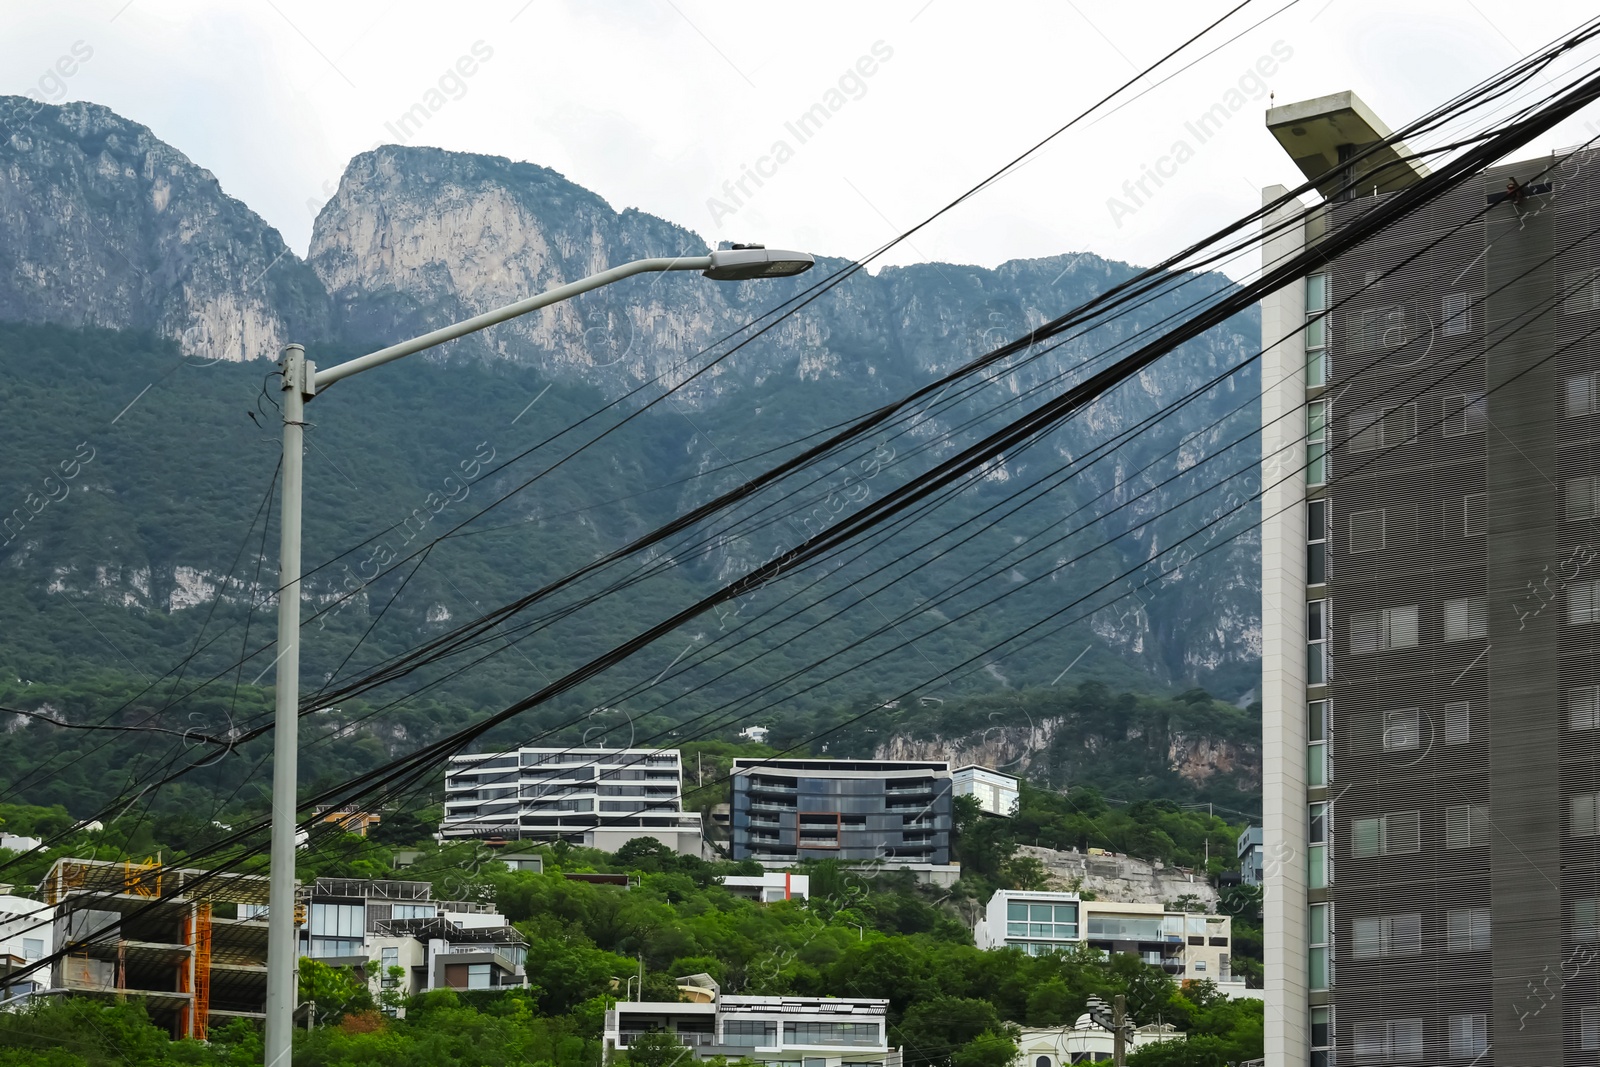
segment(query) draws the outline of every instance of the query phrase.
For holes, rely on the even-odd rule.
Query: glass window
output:
[[[1405,751],[1414,750],[1420,746],[1420,710],[1416,708],[1388,710],[1383,713],[1383,750],[1388,751]]]
[[[486,989],[491,987],[490,974],[491,965],[487,963],[468,964],[468,989]]]
[[[1582,1050],[1589,1051],[1600,1050],[1600,1007],[1585,1007],[1582,1011],[1580,1025],[1580,1046]]]
[[[1466,805],[1447,807],[1445,811],[1446,835],[1446,847],[1452,849],[1464,848],[1487,844],[1489,833],[1489,814],[1487,806]]]
[[[1600,617],[1600,581],[1575,581],[1566,586],[1567,608],[1567,622],[1574,625],[1590,623]]]
[[[1454,1058],[1472,1058],[1480,1056],[1488,1050],[1488,1026],[1486,1014],[1478,1014],[1454,1015],[1449,1018],[1449,1046],[1450,1056]]]
[[[1470,332],[1472,321],[1472,295],[1465,292],[1444,293],[1441,304],[1441,312],[1442,332],[1444,336],[1454,336]]]
[[[1419,639],[1418,607],[1416,605],[1350,615],[1350,652],[1363,653],[1402,648],[1417,647]]]
[[[1307,451],[1306,478],[1309,486],[1325,485],[1328,481],[1327,446],[1327,403],[1323,401],[1314,401],[1307,404]]]
[[[1306,304],[1307,322],[1305,335],[1306,361],[1306,384],[1309,389],[1326,385],[1328,373],[1327,334],[1327,316],[1329,289],[1329,276],[1325,274],[1313,274],[1306,278]]]
[[[1452,702],[1444,706],[1444,740],[1446,744],[1468,743],[1471,739],[1471,711],[1469,702]]]
[[[873,1046],[881,1044],[877,1023],[805,1022],[784,1022],[784,1044],[838,1046]]]
[[[1386,508],[1377,508],[1352,511],[1349,516],[1349,550],[1352,555],[1380,551],[1386,547]]]
[[[1563,493],[1565,521],[1586,521],[1600,516],[1600,478],[1586,475],[1565,480]]]
[[[1491,944],[1492,914],[1490,907],[1474,907],[1472,908],[1450,909],[1447,913],[1447,948],[1451,953],[1462,952],[1483,951],[1489,949]]]
[[[1586,897],[1577,899],[1572,906],[1572,938],[1577,941],[1593,941],[1600,940],[1600,897]]]
[[[1328,642],[1330,630],[1328,616],[1328,600],[1319,600],[1308,603],[1307,630],[1307,685],[1326,685],[1328,673]]]
[[[1446,599],[1444,603],[1444,639],[1449,642],[1487,636],[1487,598],[1482,596]]]
[[[1328,538],[1327,501],[1319,499],[1307,502],[1307,583],[1313,585],[1327,582],[1327,544]]]
[[[1600,793],[1588,793],[1572,796],[1569,801],[1569,832],[1572,837],[1592,837],[1600,833]]]
[[[1014,902],[1008,902],[1007,907],[1007,919],[1011,921],[1025,921],[1028,917],[1028,905],[1024,903]]]
[[[1326,311],[1328,306],[1329,282],[1329,275],[1325,273],[1319,273],[1306,276],[1306,312],[1317,312]]]
[[[729,1019],[724,1022],[724,1044],[745,1047],[772,1047],[777,1045],[777,1026],[775,1021],[767,1020],[743,1020]]]
[[[1312,990],[1324,990],[1328,988],[1331,975],[1331,963],[1329,953],[1331,938],[1331,904],[1317,903],[1309,906],[1309,967],[1308,982]]]
[[[23,947],[23,959],[32,960],[43,958],[44,940],[40,938],[23,937],[22,941]]]
[[[1482,536],[1486,531],[1486,493],[1474,493],[1463,496],[1462,519],[1463,537]]]
[[[1597,403],[1597,377],[1594,373],[1566,378],[1564,385],[1564,412],[1567,417],[1580,417],[1594,414],[1600,407]]]
[[[1580,686],[1567,689],[1568,721],[1569,728],[1573,730],[1591,730],[1600,727],[1600,686]]]
[[[1443,436],[1452,437],[1484,432],[1488,424],[1486,395],[1481,393],[1447,395],[1443,402]]]

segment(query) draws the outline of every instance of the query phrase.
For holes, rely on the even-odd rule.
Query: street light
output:
[[[285,347],[282,360],[283,426],[282,492],[277,655],[275,663],[275,730],[270,853],[268,963],[264,1062],[270,1067],[288,1067],[292,1048],[292,1017],[296,1002],[297,941],[294,920],[300,625],[301,525],[304,407],[319,390],[361,372],[640,273],[697,270],[712,280],[737,281],[797,275],[813,267],[814,258],[806,253],[765,249],[763,245],[734,245],[706,256],[644,259],[627,263],[320,371],[297,343]]]

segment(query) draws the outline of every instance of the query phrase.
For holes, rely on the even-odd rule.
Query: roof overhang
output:
[[[1333,199],[1348,182],[1353,191],[1362,195],[1375,187],[1378,192],[1394,191],[1412,184],[1428,174],[1428,168],[1412,154],[1402,140],[1383,146],[1353,165],[1353,173],[1348,175],[1338,166],[1356,152],[1392,137],[1394,132],[1353,92],[1347,91],[1268,109],[1266,126],[1308,180],[1318,180],[1317,189],[1326,199]]]

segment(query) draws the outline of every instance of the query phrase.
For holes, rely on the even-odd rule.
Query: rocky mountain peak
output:
[[[278,232],[245,205],[224,193],[214,175],[140,125],[92,103],[45,105],[21,96],[0,99],[0,319],[144,330],[177,340],[187,354],[223,361],[273,357],[290,337],[323,336],[328,332],[327,300],[314,273],[287,248]]]

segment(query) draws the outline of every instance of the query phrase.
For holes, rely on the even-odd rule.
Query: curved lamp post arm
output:
[[[672,258],[652,258],[633,261],[481,314],[457,323],[325,369],[317,370],[312,384],[315,389],[320,389],[351,375],[441,344],[640,273],[679,270],[709,270],[712,266],[712,256]]]

